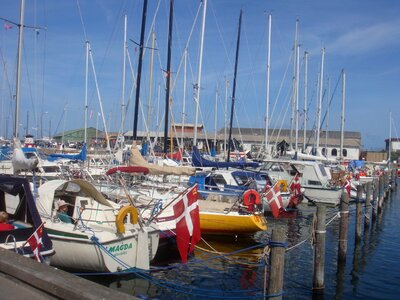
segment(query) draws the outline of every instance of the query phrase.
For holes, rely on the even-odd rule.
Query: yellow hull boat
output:
[[[246,235],[253,234],[259,231],[267,230],[267,226],[265,218],[261,214],[260,216],[254,215],[243,215],[236,212],[223,213],[215,212],[208,212],[200,211],[200,222],[201,232],[205,234],[231,234]]]

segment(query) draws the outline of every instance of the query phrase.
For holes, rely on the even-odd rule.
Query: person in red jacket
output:
[[[8,221],[8,216],[7,212],[3,211],[0,211],[0,231],[4,231],[13,230],[15,227],[12,225],[7,223]]]

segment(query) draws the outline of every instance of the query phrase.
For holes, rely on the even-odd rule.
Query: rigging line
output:
[[[275,149],[276,149],[280,135],[283,125],[284,121],[286,118],[287,113],[289,108],[291,105],[291,101],[290,96],[291,98],[291,91],[292,90],[288,89],[287,100],[287,105],[286,110],[281,122],[281,125],[278,132],[277,138],[275,144]]]
[[[154,30],[156,18],[157,17],[160,5],[160,0],[158,0],[157,3],[156,11],[155,12],[150,26],[148,36],[146,40],[145,45],[143,52],[143,58],[145,54],[147,49],[148,49],[148,44],[149,44],[152,33]]]
[[[244,85],[242,85],[243,89],[240,89],[239,94],[244,94],[249,95],[245,92],[250,89],[249,86],[252,85],[252,90],[254,94],[255,102],[256,107],[261,107],[263,102],[259,103],[259,98],[260,98],[255,85],[254,74],[255,76],[254,67],[254,61],[260,61],[262,43],[258,43],[258,48],[255,54],[255,59],[253,60],[253,56],[251,55],[252,51],[250,51],[249,41],[247,32],[246,28],[246,22],[243,22],[243,30],[245,42],[247,50],[248,59],[250,62],[250,76],[248,76],[247,81]],[[244,105],[242,107],[248,120],[250,124],[255,121],[250,119],[250,115],[247,111],[248,106]],[[264,26],[263,34],[262,35],[261,40],[264,41],[266,32],[266,27]],[[260,121],[260,116],[257,112],[256,116],[257,118],[255,122],[258,125]],[[254,129],[255,128],[251,127],[251,133],[254,134]],[[260,111],[263,116],[262,110],[260,110]],[[261,121],[264,119],[261,117]]]
[[[287,77],[289,67],[292,61],[293,56],[293,52],[291,50],[290,54],[286,68],[284,74],[283,78],[282,78],[280,86],[276,97],[272,109],[270,116],[270,123],[271,125],[273,120],[274,122],[273,116],[275,115],[275,111],[279,98],[280,98],[284,83]],[[271,137],[273,136],[275,129],[275,125],[272,133],[271,136]],[[281,113],[282,111],[284,106],[281,107]],[[281,114],[280,112],[279,116]]]
[[[25,65],[27,80],[28,81],[29,93],[30,98],[33,112],[33,114],[35,125],[37,125],[37,114],[36,116],[37,111],[35,106],[33,93],[29,69],[27,62],[28,61],[26,53],[26,49],[27,48],[23,47],[23,51],[25,60]]]
[[[333,100],[333,98],[335,94],[339,84],[342,77],[342,74],[340,73],[335,87],[328,104],[328,107],[331,107],[331,104]],[[327,116],[327,112],[326,110],[323,118],[321,122],[320,129],[322,129],[324,122]],[[325,90],[326,92],[326,89]],[[325,95],[325,92],[324,93]]]
[[[282,105],[280,108],[279,114],[278,115],[280,116],[281,124],[280,126],[276,126],[278,125],[278,118],[275,122],[276,125],[274,126],[271,134],[272,137],[274,135],[276,130],[278,129],[279,132],[277,136],[277,140],[279,138],[281,130],[283,127],[283,123],[285,120],[288,108],[287,106],[286,109],[286,110],[282,118],[282,113],[285,107],[285,105]],[[287,100],[285,101],[283,101],[283,103],[288,102],[290,105],[291,99],[291,89],[287,89],[287,93],[285,98],[283,98]],[[273,107],[273,113],[275,113],[276,104],[278,103],[278,97],[277,97]],[[289,69],[290,62],[291,58],[288,63],[287,68],[285,74],[285,78],[286,76],[287,72]],[[282,80],[282,84],[280,89],[279,90],[279,97],[282,90],[283,82]]]
[[[225,51],[226,58],[228,62],[229,66],[229,69],[233,69],[233,65],[231,61],[230,60],[228,52],[225,41],[223,37],[224,36],[221,31],[221,29],[219,25],[215,10],[213,6],[213,2],[211,1],[210,0],[210,5],[214,18],[214,20],[216,24],[219,36],[222,42],[223,47]],[[232,45],[233,45],[234,40],[233,38]]]
[[[88,41],[87,32],[86,34],[86,29],[83,18],[81,8],[79,2],[79,0],[75,0],[77,1],[77,5],[79,14],[82,27],[84,35],[85,41]]]
[[[202,4],[200,3],[194,20],[184,49],[188,49],[191,38],[199,15]],[[171,90],[171,93],[174,89],[178,78],[178,75],[182,66],[184,59],[184,51],[181,57],[176,76],[174,78]]]

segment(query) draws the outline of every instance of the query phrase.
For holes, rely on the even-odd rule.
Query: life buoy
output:
[[[127,215],[130,214],[130,223],[133,224],[137,224],[138,220],[138,212],[136,208],[132,206],[123,206],[119,211],[116,217],[116,222],[117,232],[120,233],[125,233],[125,229],[124,220]]]
[[[250,190],[246,190],[243,195],[243,201],[244,205],[249,206],[253,206],[261,203],[261,198],[259,194],[256,190],[252,189],[248,189]]]
[[[288,184],[286,180],[284,179],[279,179],[277,183],[280,188],[280,191],[283,192],[287,192],[288,190]]]

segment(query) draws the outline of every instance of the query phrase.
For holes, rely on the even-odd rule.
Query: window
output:
[[[310,185],[321,186],[322,185],[320,181],[310,180],[308,180],[308,184]]]
[[[326,148],[322,148],[322,155],[324,155],[325,157],[326,153]]]
[[[214,181],[217,185],[220,184],[225,185],[226,183],[226,182],[223,176],[219,174],[216,174],[213,179],[214,179]]]
[[[347,157],[347,149],[343,149],[343,153],[342,151],[343,157]]]
[[[337,149],[335,148],[333,148],[331,152],[332,157],[333,156],[337,156]]]

